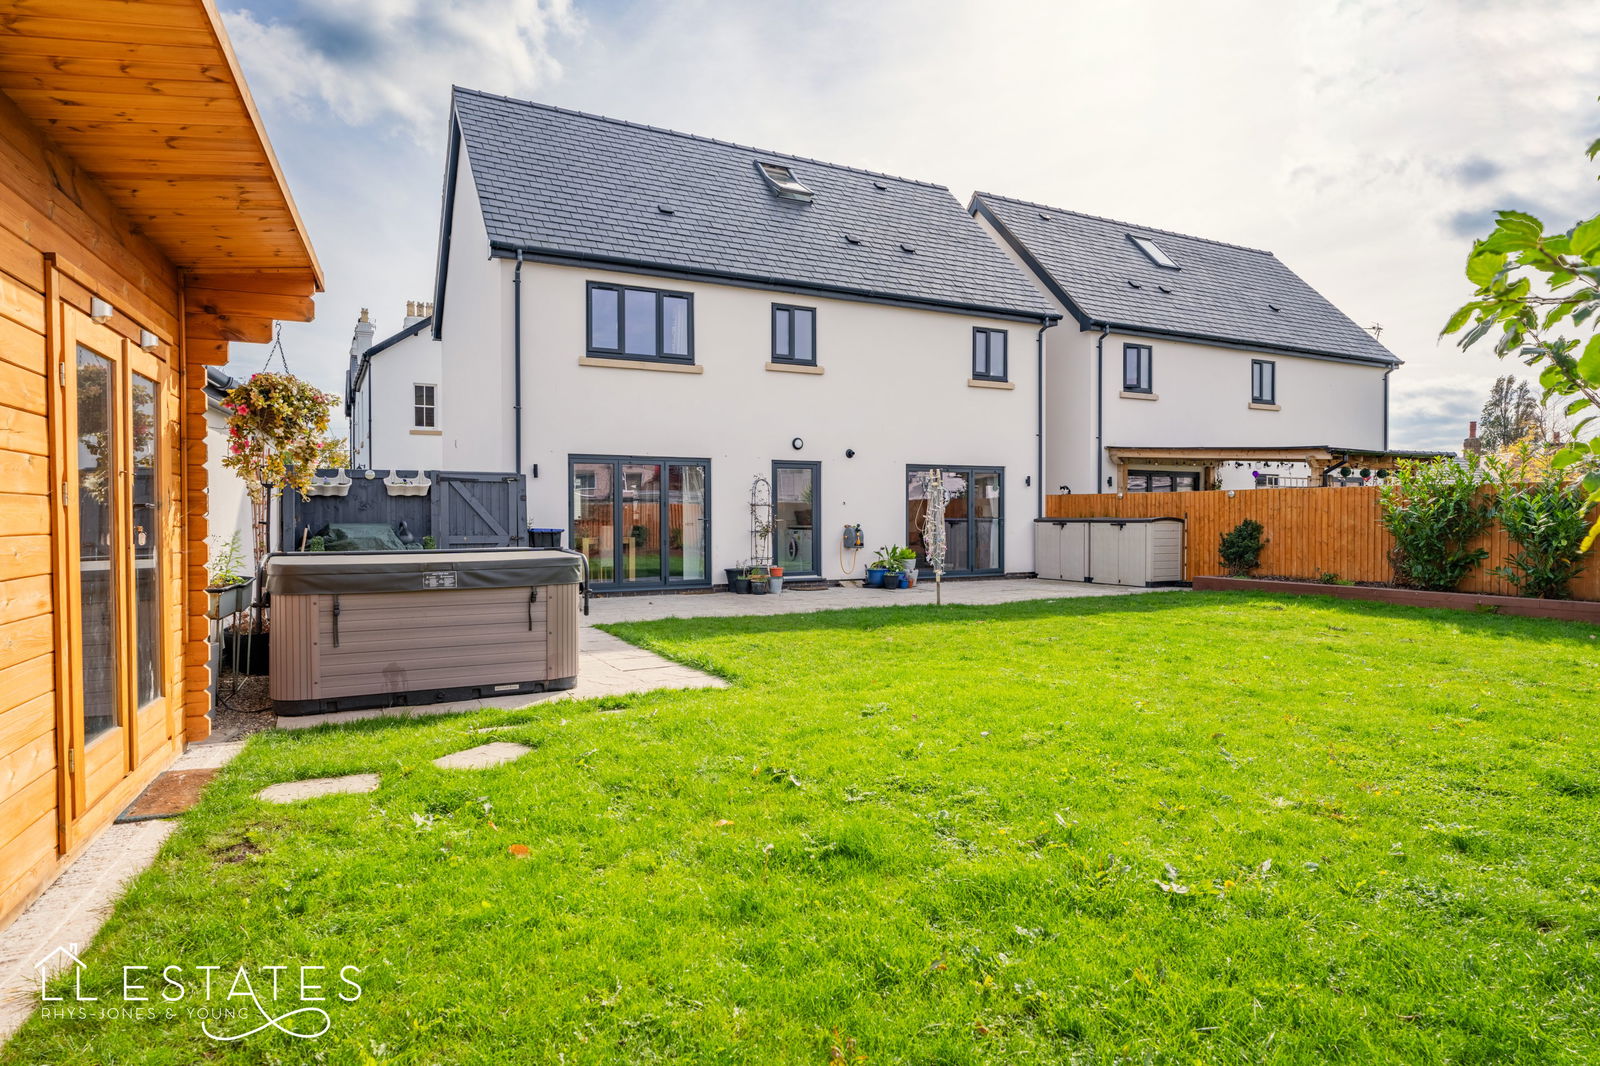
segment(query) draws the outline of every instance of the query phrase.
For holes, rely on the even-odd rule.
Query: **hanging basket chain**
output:
[[[285,374],[291,374],[281,340],[282,322],[275,322],[274,340],[263,368],[263,372],[270,372],[274,357],[278,360]]]

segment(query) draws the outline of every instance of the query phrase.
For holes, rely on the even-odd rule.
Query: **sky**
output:
[[[1381,341],[1406,362],[1392,377],[1392,447],[1457,449],[1497,373],[1527,371],[1436,337],[1446,317],[1471,294],[1461,270],[1472,239],[1488,233],[1496,208],[1530,210],[1556,230],[1597,212],[1600,185],[1583,149],[1600,134],[1600,5],[1590,0],[1547,0],[1536,5],[1474,0],[1146,0],[1142,3],[915,0],[814,0],[803,7],[738,0],[221,0],[224,20],[327,276],[314,323],[283,325],[283,346],[292,370],[338,393],[358,310],[370,307],[379,339],[400,328],[406,300],[432,298],[450,85],[465,86],[947,185],[964,204],[975,189],[1152,226],[1271,250],[1362,326],[1381,325]],[[262,367],[266,347],[234,344],[233,372]]]

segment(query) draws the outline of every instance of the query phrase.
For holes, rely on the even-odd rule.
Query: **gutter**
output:
[[[1104,342],[1110,331],[1110,324],[1101,323],[1101,332],[1096,342],[1096,380],[1095,441],[1096,473],[1093,492],[1100,493],[1103,474],[1104,451],[1103,442],[1103,420],[1104,398],[1103,348]]]
[[[514,373],[513,414],[514,468],[522,477],[522,423],[521,419],[522,399],[522,315],[521,284],[523,253],[519,250],[516,255],[516,262],[512,279],[513,295],[513,363]]]

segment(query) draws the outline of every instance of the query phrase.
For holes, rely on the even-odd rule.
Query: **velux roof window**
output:
[[[758,170],[778,196],[807,202],[812,200],[814,195],[811,189],[798,180],[788,166],[773,163],[757,161],[756,165]]]
[[[1159,267],[1175,270],[1180,269],[1177,263],[1172,260],[1164,251],[1149,238],[1130,234],[1129,239],[1153,262]]]

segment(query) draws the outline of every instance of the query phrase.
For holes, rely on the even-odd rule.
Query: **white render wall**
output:
[[[1104,447],[1258,448],[1315,445],[1378,449],[1384,447],[1384,371],[1381,367],[1112,333],[1104,341]],[[1066,323],[1047,334],[1051,421],[1047,464],[1049,485],[1056,492],[1065,484],[1075,492],[1110,491],[1103,480],[1115,472],[1107,459],[1095,484],[1095,374],[1097,331],[1081,331]],[[1123,344],[1148,344],[1152,349],[1152,399],[1122,396]],[[1251,408],[1251,361],[1258,358],[1275,361],[1277,411]],[[1250,488],[1254,484],[1250,469],[1221,465],[1222,488]],[[1303,467],[1272,467],[1263,472],[1302,477],[1309,472]],[[1140,464],[1140,469],[1163,469],[1157,464]]]
[[[529,518],[532,525],[569,528],[568,459],[572,454],[710,459],[713,579],[750,555],[748,493],[754,475],[770,476],[774,459],[822,463],[816,526],[825,578],[860,577],[877,546],[906,542],[906,466],[935,464],[1004,467],[1005,571],[1032,571],[1032,519],[1036,516],[1035,341],[1039,324],[528,262],[523,265],[523,471],[540,470],[529,482]],[[510,320],[512,261],[487,261],[468,180],[458,186],[456,221],[444,318],[443,468],[483,470],[512,469]],[[693,293],[695,374],[579,363],[586,355],[586,287],[591,280]],[[815,307],[819,374],[768,371],[772,303]],[[1007,329],[1011,389],[969,386],[973,327]],[[866,551],[841,559],[840,542],[844,524],[862,524]]]
[[[443,424],[441,368],[441,344],[433,340],[427,328],[397,342],[372,356],[351,416],[351,455],[354,466],[385,470],[440,469],[443,465]],[[414,427],[414,384],[435,384],[435,428],[430,430]],[[370,403],[371,428],[370,451],[366,425]]]

